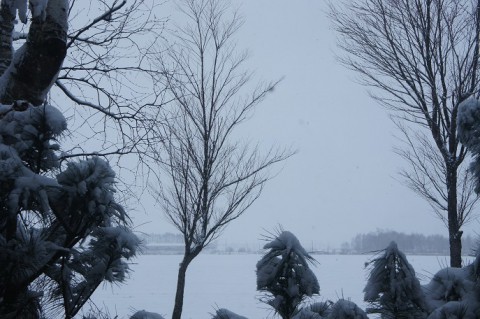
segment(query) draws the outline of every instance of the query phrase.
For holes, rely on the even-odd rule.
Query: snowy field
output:
[[[242,255],[223,255],[203,254],[193,261],[187,273],[187,281],[182,318],[191,319],[211,318],[211,314],[218,308],[226,308],[251,319],[273,317],[270,308],[257,301],[255,266],[261,255],[252,254]],[[119,319],[127,318],[135,310],[145,310],[159,313],[167,318],[171,317],[175,291],[177,270],[181,255],[145,255],[138,258],[132,266],[133,272],[126,284],[119,286],[108,285],[98,289],[92,298],[98,306],[106,306],[111,315],[118,314]],[[371,257],[370,255],[314,255],[319,263],[313,268],[320,284],[320,296],[316,300],[336,300],[341,297],[352,300],[364,309],[362,289],[365,287],[367,272],[364,265]],[[431,275],[448,264],[448,258],[436,256],[407,256],[422,284],[428,282]]]

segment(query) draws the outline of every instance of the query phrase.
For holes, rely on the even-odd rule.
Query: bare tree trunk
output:
[[[461,241],[462,233],[458,220],[457,203],[457,169],[451,167],[447,168],[448,202],[448,227],[449,233],[450,255],[450,267],[461,267],[462,265],[461,253],[462,247]]]
[[[461,239],[463,232],[459,230],[458,231],[449,233],[450,253],[450,258],[451,264],[450,262],[451,267],[455,267],[459,268],[462,267],[462,260],[461,256],[462,244]]]
[[[175,301],[172,317],[172,319],[180,319],[182,314],[183,308],[183,303],[185,287],[186,279],[186,272],[189,265],[194,258],[198,255],[200,251],[197,253],[185,253],[182,262],[180,263],[177,280],[177,286],[176,290]]]
[[[15,17],[12,13],[9,6],[4,2],[2,1],[0,9],[0,75],[7,69],[11,62],[13,56],[12,35],[14,28]]]
[[[17,100],[26,100],[34,105],[39,105],[43,103],[50,88],[53,84],[56,78],[65,57],[67,48],[67,16],[68,2],[64,0],[50,0],[46,9],[46,17],[43,21],[41,16],[33,18],[28,34],[27,40],[22,49],[18,50],[15,54],[20,55],[15,58],[10,68],[6,68],[1,80],[6,84],[0,90],[0,101],[5,104],[9,104]],[[8,42],[5,48],[2,48],[2,56],[3,60],[0,64],[3,69],[8,61]],[[2,6],[2,15],[6,15],[5,11],[11,9],[7,6]],[[2,34],[2,39],[8,35]],[[1,33],[6,33],[3,29]]]

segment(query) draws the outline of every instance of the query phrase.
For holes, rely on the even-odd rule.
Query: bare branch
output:
[[[338,58],[342,63],[359,74],[361,83],[374,89],[372,96],[389,110],[397,123],[404,122],[405,126],[399,125],[406,147],[396,151],[406,160],[410,168],[401,173],[410,188],[427,200],[437,214],[448,226],[452,247],[452,265],[461,266],[461,226],[466,222],[475,202],[473,194],[467,195],[472,190],[461,176],[466,176],[465,167],[461,165],[467,154],[457,139],[457,116],[459,104],[468,96],[479,92],[478,51],[479,36],[478,9],[474,1],[454,0],[425,1],[421,0],[355,0],[330,5],[330,16],[339,35],[339,46],[345,54]]]

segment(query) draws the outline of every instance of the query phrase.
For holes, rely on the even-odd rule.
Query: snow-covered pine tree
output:
[[[309,268],[309,264],[315,261],[313,257],[303,248],[297,238],[291,232],[283,231],[269,243],[263,247],[269,250],[256,265],[257,273],[257,290],[264,292],[268,295],[260,300],[273,307],[275,311],[284,319],[292,318],[298,310],[301,303],[305,298],[319,293],[319,283],[313,271]]]
[[[367,284],[364,290],[364,300],[370,304],[367,313],[377,313],[381,315],[381,318],[390,319],[401,318],[415,319],[425,318],[427,314],[423,292],[414,270],[407,260],[406,256],[399,250],[395,242],[391,242],[389,246],[378,254],[374,259],[369,262],[371,269]]]
[[[124,281],[128,266],[125,260],[135,255],[140,240],[128,228],[128,217],[124,210],[114,199],[114,184],[115,174],[105,161],[96,157],[61,165],[57,155],[60,148],[56,141],[66,129],[66,121],[61,112],[44,101],[46,96],[57,75],[65,55],[68,0],[30,1],[33,17],[25,44],[14,53],[12,45],[13,26],[17,11],[22,21],[26,20],[27,0],[3,0],[0,7],[0,162],[0,319],[33,318],[73,318],[103,281],[114,282]]]
[[[479,276],[480,256],[477,256],[476,260],[472,263],[461,268],[457,268],[447,267],[438,271],[432,278],[428,284],[423,286],[426,298],[426,303],[430,313],[427,319],[444,319],[448,318],[469,319],[480,318],[480,293]]]
[[[369,319],[366,313],[353,302],[348,300],[343,299],[339,299],[336,303],[331,306],[329,314],[326,318],[329,319]]]

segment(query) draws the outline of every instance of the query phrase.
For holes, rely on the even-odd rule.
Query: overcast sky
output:
[[[228,226],[219,242],[254,242],[268,231],[272,231],[280,225],[296,234],[305,245],[313,244],[319,247],[336,247],[360,233],[384,229],[431,234],[437,233],[447,235],[446,229],[427,204],[401,183],[398,173],[404,163],[392,150],[400,144],[395,137],[396,131],[385,110],[369,97],[366,89],[355,82],[355,75],[336,61],[335,35],[326,16],[325,0],[235,0],[245,18],[245,23],[238,35],[238,47],[248,49],[251,54],[247,64],[261,79],[274,80],[285,77],[278,87],[258,108],[254,116],[242,129],[265,146],[276,145],[294,148],[299,152],[283,164],[280,173],[268,183],[262,195],[246,213]],[[141,212],[133,216],[138,230],[148,232],[175,231],[156,208],[147,203],[148,216]],[[469,229],[478,227],[478,222],[473,221]]]

